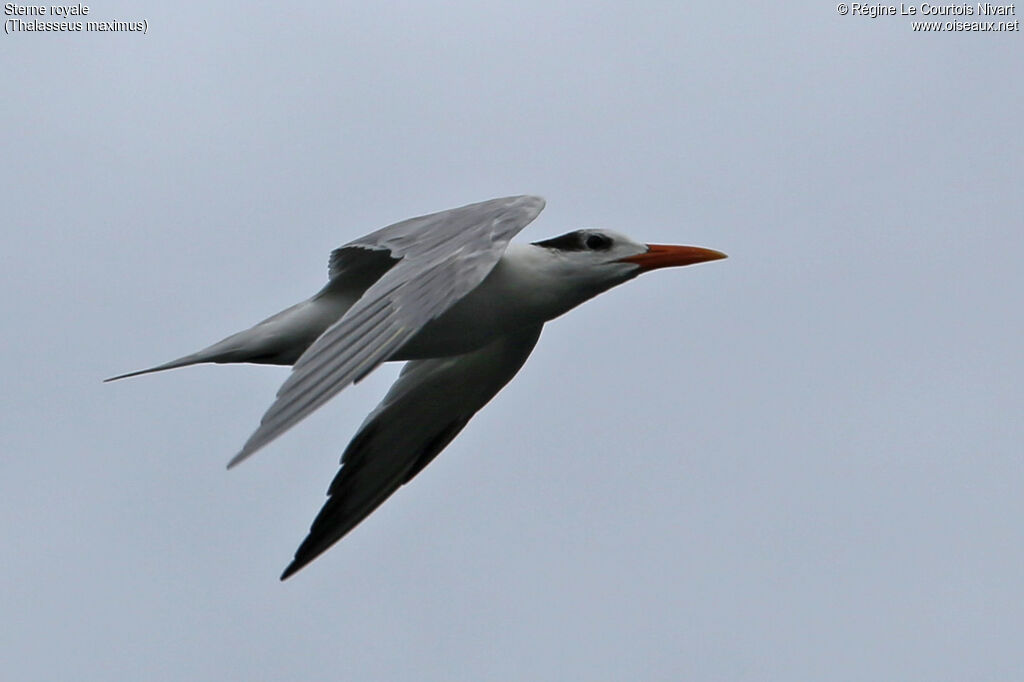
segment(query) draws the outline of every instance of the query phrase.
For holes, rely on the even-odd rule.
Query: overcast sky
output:
[[[0,436],[0,676],[12,680],[851,680],[1007,680],[1024,678],[1024,360],[1024,220],[1024,41],[1015,33],[914,33],[908,17],[841,16],[833,3],[770,3],[740,7],[672,2],[346,2],[287,7],[279,3],[103,3],[90,4],[89,20],[147,21],[148,33],[21,33],[1,35],[0,175],[4,384]],[[518,192],[544,195],[549,207],[521,236],[534,241],[584,226],[612,228],[644,241],[703,245],[729,253],[728,260],[643,276],[549,324],[525,369],[433,464],[333,549],[283,585],[277,579],[322,503],[343,447],[398,371],[387,365],[232,472],[223,467],[256,425],[288,370],[264,366],[202,366],[105,385],[101,378],[168,360],[213,342],[312,294],[324,283],[329,250],[376,228],[413,215]]]

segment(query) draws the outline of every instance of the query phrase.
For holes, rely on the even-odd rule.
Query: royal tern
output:
[[[518,371],[537,342],[543,325],[596,295],[650,270],[726,258],[724,253],[699,247],[644,244],[607,229],[583,229],[531,244],[509,244],[509,240],[539,215],[546,202],[537,196],[517,196],[490,200],[403,221],[381,229],[338,248],[330,255],[328,283],[314,296],[202,350],[155,367],[113,377],[107,381],[199,363],[253,363],[293,365],[292,371],[251,437],[229,463],[230,468],[274,440],[350,384],[357,382],[385,361],[409,360],[381,403],[367,417],[341,457],[341,468],[328,489],[328,499],[280,579],[286,579],[333,545],[432,460]]]

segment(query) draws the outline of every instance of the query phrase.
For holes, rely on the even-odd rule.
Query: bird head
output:
[[[551,299],[545,317],[552,319],[597,295],[648,271],[661,268],[687,265],[724,258],[725,253],[705,248],[641,243],[619,233],[602,229],[582,229],[530,245],[537,248],[535,274],[547,284],[537,287],[538,294]]]
[[[581,287],[597,289],[592,295],[599,293],[648,271],[668,267],[682,266],[726,258],[725,253],[701,247],[641,243],[619,233],[601,229],[582,229],[532,244],[548,250],[549,254],[557,263],[562,276],[572,280]]]

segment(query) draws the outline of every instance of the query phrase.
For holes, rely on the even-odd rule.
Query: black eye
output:
[[[607,236],[600,234],[591,234],[586,237],[585,244],[588,249],[595,250],[606,250],[610,248],[612,244],[612,240]]]

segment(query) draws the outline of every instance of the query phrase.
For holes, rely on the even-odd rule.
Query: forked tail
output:
[[[206,351],[200,351],[182,357],[150,368],[134,371],[104,379],[104,383],[141,375],[207,362],[212,362],[216,360]]]

